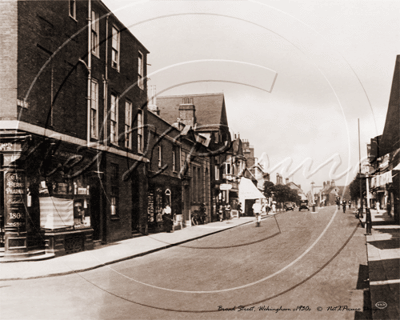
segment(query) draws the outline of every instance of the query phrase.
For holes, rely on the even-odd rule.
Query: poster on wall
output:
[[[25,208],[24,202],[25,192],[25,177],[22,173],[18,172],[5,172],[5,200],[7,215],[7,227],[17,227],[20,231],[24,231],[26,229]]]

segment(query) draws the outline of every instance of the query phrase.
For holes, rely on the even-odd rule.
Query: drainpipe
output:
[[[87,93],[87,146],[89,146],[90,142],[90,124],[91,104],[91,50],[92,52],[91,43],[92,42],[91,35],[92,20],[91,5],[91,0],[88,0],[88,53],[88,72]]]
[[[108,116],[107,112],[108,98],[108,29],[109,15],[107,15],[106,18],[106,25],[105,56],[105,73],[103,79],[103,86],[104,90],[103,95],[104,106],[103,115],[103,141],[104,145],[108,145],[107,132],[107,122]]]

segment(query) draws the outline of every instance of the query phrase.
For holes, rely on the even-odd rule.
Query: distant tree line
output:
[[[276,185],[273,182],[269,181],[265,181],[264,184],[264,194],[266,198],[271,198],[273,193],[274,197],[274,201],[278,203],[282,204],[286,202],[294,202],[298,204],[299,203],[301,199],[296,190],[291,189],[288,185],[284,185],[280,184]]]

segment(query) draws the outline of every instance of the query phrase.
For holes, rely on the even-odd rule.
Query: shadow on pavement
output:
[[[363,290],[363,312],[356,311],[355,314],[354,319],[357,320],[368,320],[372,319],[370,292],[369,290],[368,273],[369,275],[368,266],[366,265],[359,265],[359,269],[357,282],[356,289],[359,290]]]

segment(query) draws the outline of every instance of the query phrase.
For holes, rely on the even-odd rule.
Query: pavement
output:
[[[400,226],[394,222],[393,218],[387,214],[385,210],[378,210],[371,209],[372,231],[370,235],[366,234],[366,241],[368,260],[369,280],[372,314],[372,319],[400,319],[400,230]],[[365,213],[360,221],[365,227]]]
[[[33,279],[38,278],[63,275],[91,270],[114,263],[141,256],[200,238],[226,230],[250,223],[255,223],[255,217],[242,217],[220,222],[214,222],[203,225],[194,226],[177,230],[172,233],[162,232],[115,242],[97,247],[91,250],[81,252],[57,257],[44,255],[31,258],[24,261],[13,262],[0,259],[0,281],[11,280]]]

